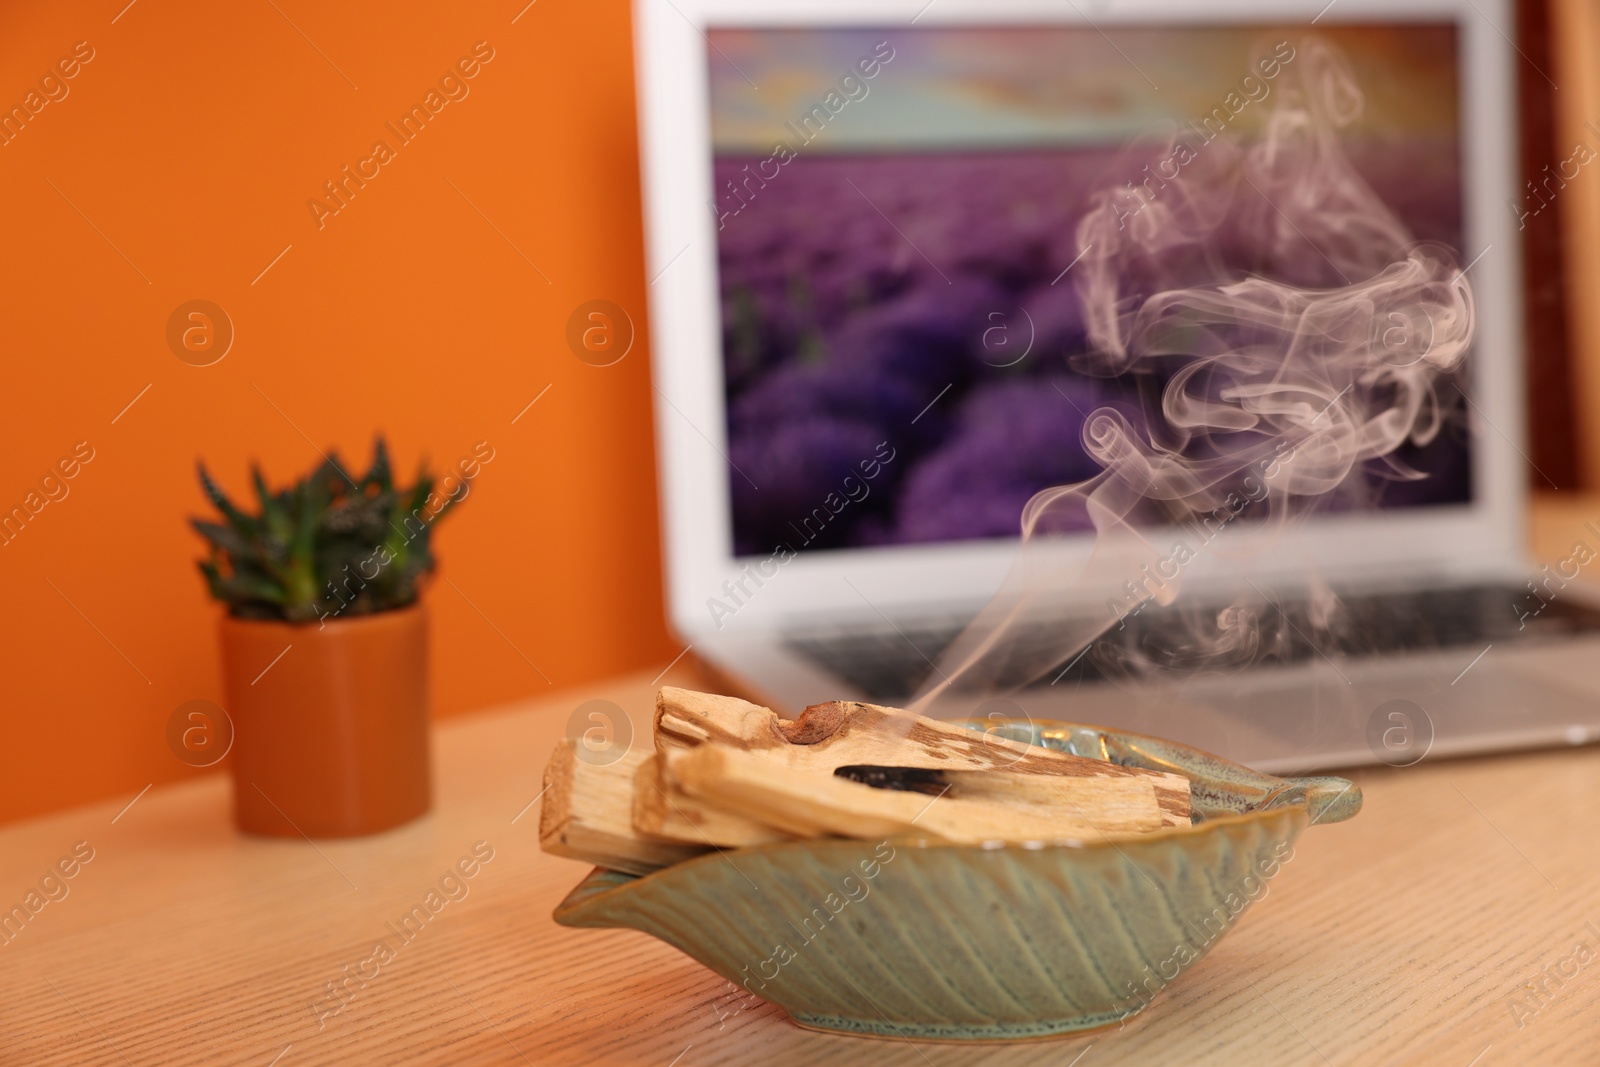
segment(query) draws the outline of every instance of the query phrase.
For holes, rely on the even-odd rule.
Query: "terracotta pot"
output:
[[[426,614],[420,603],[400,610],[302,625],[224,617],[221,626],[227,707],[235,728],[232,755],[235,821],[242,831],[271,836],[341,837],[373,833],[403,824],[427,812],[431,803],[427,693]]]

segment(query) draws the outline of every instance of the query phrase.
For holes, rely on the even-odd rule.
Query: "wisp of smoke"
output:
[[[1084,420],[1083,445],[1103,469],[1089,480],[1036,493],[1021,515],[1023,547],[1003,589],[946,652],[915,707],[931,712],[941,696],[1020,687],[1069,662],[1106,630],[1147,602],[1174,603],[1186,566],[1237,518],[1252,534],[1223,536],[1233,548],[1281,536],[1285,525],[1316,510],[1370,506],[1370,475],[1402,480],[1424,477],[1396,457],[1402,445],[1425,445],[1441,432],[1450,409],[1438,391],[1464,360],[1474,332],[1474,301],[1454,250],[1417,241],[1356,171],[1340,145],[1340,131],[1360,120],[1364,99],[1348,67],[1329,44],[1314,38],[1301,42],[1259,135],[1247,142],[1225,134],[1199,144],[1172,137],[1157,158],[1182,160],[1181,172],[1098,193],[1076,229],[1082,259],[1074,276],[1088,331],[1088,352],[1074,359],[1075,370],[1098,375],[1142,375],[1161,384],[1158,413],[1139,421],[1112,407],[1095,410]],[[1201,613],[1159,664],[1128,662],[1127,667],[1179,672],[1247,663],[1271,640],[1248,607]],[[1096,544],[1088,564],[1064,565],[1053,543],[1092,528]],[[1103,597],[1107,607],[1086,620],[1080,605]],[[1061,606],[1068,586],[1080,614],[1073,618]]]

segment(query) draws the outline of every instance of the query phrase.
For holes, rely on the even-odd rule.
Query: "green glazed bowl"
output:
[[[880,841],[827,838],[709,853],[639,878],[597,868],[555,909],[554,919],[565,926],[634,928],[667,942],[754,995],[777,1004],[802,1026],[831,1031],[937,1040],[1035,1039],[1115,1024],[1142,1009],[1228,931],[1294,855],[1293,843],[1309,824],[1346,820],[1360,811],[1361,795],[1354,783],[1335,777],[1277,779],[1174,742],[1069,723],[988,721],[965,725],[1075,754],[1185,775],[1192,782],[1193,825],[1112,841],[1107,838],[978,846],[909,838]]]

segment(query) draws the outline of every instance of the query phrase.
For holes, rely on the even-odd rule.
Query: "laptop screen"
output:
[[[1317,130],[1287,129],[1275,114],[1309,73],[1306,26],[1128,27],[714,28],[707,35],[717,237],[733,544],[737,555],[1016,538],[1023,507],[1037,490],[1090,478],[1101,469],[1083,444],[1088,413],[1110,407],[1155,441],[1171,437],[1163,401],[1182,356],[1124,367],[1104,358],[1105,323],[1132,312],[1167,277],[1125,260],[1107,267],[1082,237],[1086,212],[1111,211],[1117,233],[1137,233],[1162,269],[1220,286],[1260,276],[1313,289],[1351,284],[1336,244],[1361,241],[1365,224],[1448,246],[1465,266],[1457,32],[1450,23],[1315,26],[1350,77]],[[1471,502],[1472,470],[1462,393],[1445,384],[1406,442],[1381,460],[1358,464],[1317,507],[1404,509]],[[1334,194],[1351,216],[1310,225],[1292,184],[1267,195],[1250,170],[1272,137],[1327,138],[1349,171],[1308,171],[1305,182],[1347,180]],[[1397,314],[1382,336],[1402,354],[1418,346],[1429,325]]]

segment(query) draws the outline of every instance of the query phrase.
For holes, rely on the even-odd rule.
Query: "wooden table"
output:
[[[1600,1063],[1600,789],[1600,748],[1358,771],[1367,806],[1354,822],[1312,828],[1262,901],[1216,947],[1121,1032],[1011,1046],[970,1046],[829,1036],[803,1031],[664,944],[632,932],[568,930],[550,922],[551,910],[588,868],[537,850],[538,795],[543,760],[584,700],[612,699],[643,725],[653,689],[646,674],[443,725],[436,734],[437,806],[431,817],[386,835],[347,843],[245,840],[229,826],[227,780],[220,776],[0,830],[0,907],[18,903],[80,841],[94,853],[0,952],[0,1064],[520,1064],[872,1064],[877,1067],[986,1063],[1049,1064],[1437,1064],[1467,1066]],[[458,885],[431,921],[373,974],[371,949],[409,909],[479,842],[494,855]],[[1563,551],[1599,508],[1546,508],[1536,548]],[[373,976],[332,1015],[326,987],[357,971]]]

